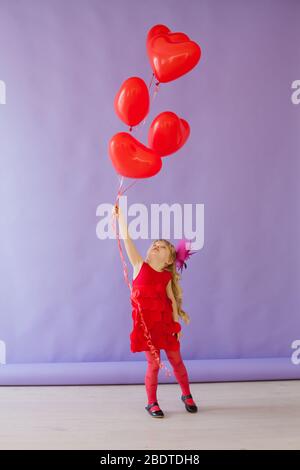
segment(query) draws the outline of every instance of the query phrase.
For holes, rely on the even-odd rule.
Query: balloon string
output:
[[[113,217],[112,224],[112,226],[116,236],[121,259],[123,268],[123,274],[126,282],[131,292],[131,287],[128,275],[128,271],[126,262],[124,257],[120,240],[119,231],[116,227],[115,221],[115,217]],[[124,177],[122,176],[121,176],[115,204],[118,204],[119,199],[122,194],[131,186],[136,182],[133,183],[124,190],[122,190],[123,188]]]
[[[112,226],[116,236],[118,244],[118,247],[122,263],[124,279],[130,291],[130,297],[137,306],[137,309],[144,332],[144,336],[149,347],[151,352],[158,364],[159,368],[166,368],[166,376],[168,377],[172,376],[172,374],[165,364],[161,361],[156,349],[152,342],[151,335],[147,327],[143,317],[142,308],[140,303],[133,293],[133,288],[129,280],[128,271],[127,265],[124,257],[122,248],[120,240],[119,231],[117,227],[116,229],[115,218],[117,216],[114,216],[112,222]],[[116,199],[116,205],[120,197],[128,189],[136,182],[133,183],[124,190],[123,189],[124,176],[121,177]]]
[[[151,78],[149,85],[148,86],[149,91],[150,91],[154,77],[155,77],[155,75],[153,72]]]
[[[152,104],[157,95],[159,88],[160,82],[156,82],[155,84],[155,88],[153,93],[151,97],[151,89],[153,81],[155,76],[153,72],[152,75],[148,88],[150,97],[150,104]],[[149,112],[141,123],[134,127],[132,125],[129,130],[131,133],[134,129],[135,131],[135,135],[137,135],[141,130],[145,124],[148,118],[149,114]]]
[[[156,84],[153,96],[152,101],[153,102],[157,95],[159,90],[159,87],[160,83],[158,82],[156,82]]]

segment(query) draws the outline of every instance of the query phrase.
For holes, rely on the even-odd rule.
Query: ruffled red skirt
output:
[[[172,311],[172,302],[166,295],[165,286],[161,285],[145,285],[133,287],[131,294],[132,315],[133,323],[133,328],[130,334],[130,348],[132,352],[151,351],[150,343],[156,349],[178,350],[180,347],[180,343],[177,339],[176,335],[181,329],[180,323],[173,320]]]

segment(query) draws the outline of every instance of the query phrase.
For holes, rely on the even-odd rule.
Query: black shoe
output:
[[[164,417],[164,414],[162,410],[160,409],[155,411],[151,411],[151,408],[156,405],[157,406],[159,406],[157,402],[155,402],[151,404],[148,404],[145,408],[152,417],[155,417],[160,418]]]
[[[196,413],[198,410],[197,406],[195,405],[190,405],[184,401],[189,398],[193,398],[191,394],[187,395],[183,395],[181,396],[181,400],[184,402],[186,410],[192,413]]]

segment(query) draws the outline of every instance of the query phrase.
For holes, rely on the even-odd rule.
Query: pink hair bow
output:
[[[198,251],[191,251],[191,242],[192,241],[183,239],[181,240],[180,240],[176,247],[176,261],[175,259],[177,269],[178,269],[182,272],[183,270],[183,266],[186,270],[187,267],[186,262],[186,260],[190,258],[191,255],[196,253]]]

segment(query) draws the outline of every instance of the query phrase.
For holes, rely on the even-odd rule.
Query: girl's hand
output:
[[[118,218],[119,214],[119,207],[117,203],[116,203],[113,208],[112,210],[112,214],[113,216]]]
[[[174,333],[175,336],[178,341],[179,341],[179,339],[182,335],[182,331],[181,329],[178,333]]]

